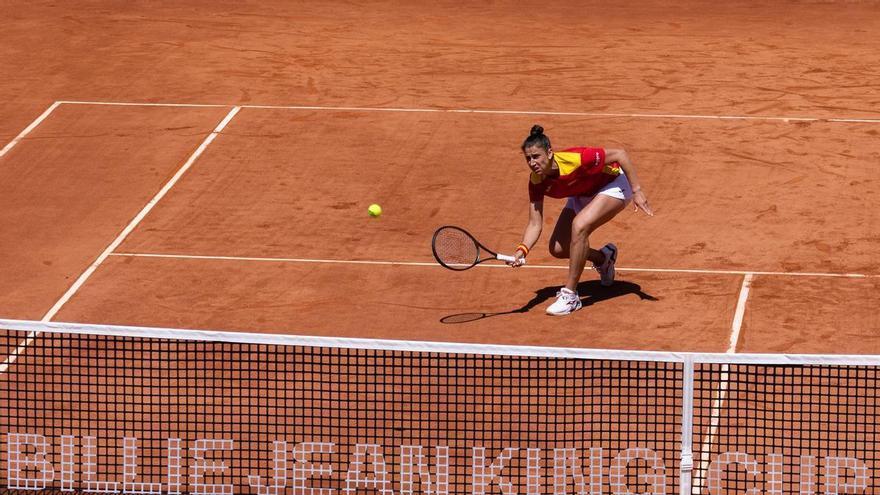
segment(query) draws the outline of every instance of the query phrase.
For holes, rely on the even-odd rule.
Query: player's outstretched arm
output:
[[[514,255],[515,261],[507,264],[514,267],[522,265],[525,258],[537,242],[540,237],[543,226],[543,200],[536,202],[530,202],[529,207],[529,220],[524,232],[522,242],[518,245]]]

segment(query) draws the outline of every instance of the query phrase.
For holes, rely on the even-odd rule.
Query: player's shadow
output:
[[[644,292],[638,284],[619,280],[609,287],[603,287],[598,280],[580,282],[578,288],[583,308],[603,301],[632,294],[636,295],[642,300],[655,301],[659,299]],[[448,315],[440,319],[441,324],[457,324],[471,322],[490,317],[528,312],[533,308],[555,298],[557,293],[562,287],[557,285],[542,288],[536,291],[534,297],[521,307],[507,311],[490,313],[482,312],[476,312]]]

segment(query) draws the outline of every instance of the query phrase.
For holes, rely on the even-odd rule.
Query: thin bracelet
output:
[[[524,257],[528,255],[529,251],[528,247],[521,243],[517,246],[517,247],[515,251],[518,250],[522,250],[524,254],[523,255]]]

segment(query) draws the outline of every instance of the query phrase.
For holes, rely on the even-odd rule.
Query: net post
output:
[[[692,495],[693,445],[693,416],[694,394],[694,359],[690,356],[685,356],[683,364],[683,372],[681,446],[680,471],[680,495]]]

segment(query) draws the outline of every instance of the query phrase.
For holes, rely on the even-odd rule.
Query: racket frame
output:
[[[437,228],[432,237],[432,252],[437,262],[446,268],[457,271],[464,271],[486,261],[493,260],[497,260],[507,262],[512,262],[516,261],[515,256],[500,254],[488,248],[480,242],[471,234],[463,228],[452,225],[445,225]],[[473,242],[477,248],[477,255],[474,261],[470,265],[458,264],[450,265],[441,260],[436,248],[436,240],[441,231],[451,229],[456,230],[464,234],[466,238]],[[486,252],[489,256],[480,259],[480,252],[481,250]],[[521,259],[522,264],[525,264],[525,259]]]

